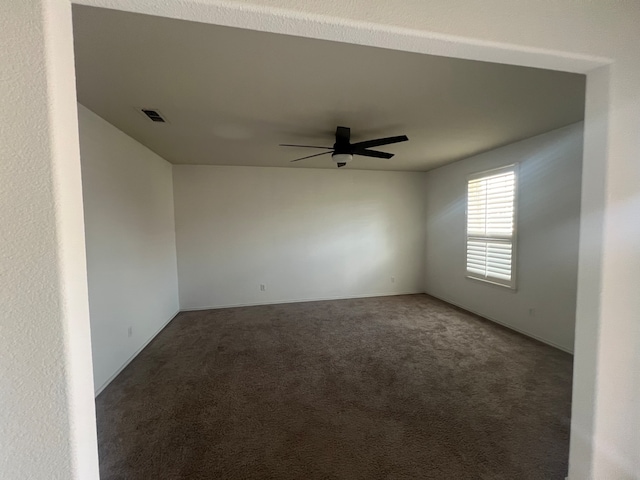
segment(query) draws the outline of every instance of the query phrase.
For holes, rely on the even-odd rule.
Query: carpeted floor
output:
[[[180,313],[97,399],[101,476],[102,480],[253,479],[341,479],[562,480],[567,470],[572,364],[571,356],[425,295],[400,296],[249,307]]]

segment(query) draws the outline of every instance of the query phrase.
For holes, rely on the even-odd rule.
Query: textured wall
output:
[[[554,65],[581,73],[611,61],[612,65],[590,73],[587,88],[579,282],[572,428],[571,479],[631,479],[640,476],[640,380],[640,329],[638,325],[640,269],[640,187],[637,159],[640,155],[640,57],[636,54],[640,38],[640,11],[636,0],[577,2],[573,0],[545,0],[537,2],[490,0],[476,6],[464,0],[374,2],[363,0],[317,2],[313,0],[269,0],[235,3],[218,0],[81,0],[83,4],[98,5],[172,17],[439,54],[546,67]],[[9,414],[1,414],[3,440],[9,439],[20,454],[2,458],[3,473],[25,470],[29,478],[95,478],[81,468],[95,466],[92,414],[85,286],[79,260],[72,262],[72,254],[82,250],[82,228],[74,223],[81,194],[74,120],[75,102],[63,96],[73,89],[70,30],[66,0],[11,0],[0,5],[2,123],[0,149],[2,160],[2,223],[6,237],[1,247],[3,285],[14,285],[3,291],[3,354],[12,360],[2,365],[2,392],[11,391]],[[51,148],[49,122],[67,134],[65,145],[77,153],[63,156]],[[53,394],[70,387],[70,401],[82,417],[71,419],[69,405]],[[35,438],[42,439],[43,449],[36,461],[28,454]],[[85,369],[68,376],[68,369],[83,363]],[[64,469],[76,463],[83,477]],[[67,182],[54,199],[51,189]],[[51,41],[45,54],[43,30]]]
[[[70,5],[63,0],[32,1],[0,2],[0,180],[0,348],[0,478],[10,480],[45,480],[94,479],[98,478],[85,261],[80,170],[73,67]]]
[[[573,351],[577,283],[583,128],[580,123],[505,146],[428,172],[425,190],[427,195],[426,292],[440,298],[568,351]],[[466,195],[468,175],[513,164],[517,163],[518,192],[517,199],[517,237],[515,255],[516,291],[466,278]]]
[[[79,104],[80,149],[81,153],[91,332],[95,389],[99,392],[128,362],[179,311],[172,176],[172,165],[86,108]]]
[[[255,167],[200,166],[175,165],[174,173],[176,230],[181,309],[186,309],[423,292],[424,267],[424,174],[411,172],[378,172],[343,169],[302,169]],[[266,291],[259,290],[262,283]]]

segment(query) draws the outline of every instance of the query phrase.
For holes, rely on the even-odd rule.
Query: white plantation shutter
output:
[[[482,173],[471,177],[468,182],[467,213],[467,275],[473,278],[485,280],[511,287],[515,286],[513,271],[513,261],[515,229],[515,204],[516,182],[515,165]]]

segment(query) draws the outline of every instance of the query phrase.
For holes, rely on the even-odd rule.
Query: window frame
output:
[[[514,291],[518,290],[516,281],[517,267],[518,211],[519,181],[519,163],[516,162],[511,164],[474,173],[467,175],[465,183],[465,223],[464,227],[465,233],[464,249],[465,267],[465,277],[472,280],[508,289]],[[476,237],[468,235],[469,209],[469,182],[473,180],[496,175],[503,172],[514,172],[514,178],[513,219],[513,231],[511,237],[511,278],[509,281],[496,278],[489,278],[467,271],[467,251],[469,239],[491,239],[491,237]],[[497,242],[502,239],[496,237]]]

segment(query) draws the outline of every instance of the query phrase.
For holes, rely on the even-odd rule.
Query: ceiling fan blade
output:
[[[288,147],[292,147],[311,148],[322,149],[333,150],[333,148],[331,147],[317,146],[306,145],[288,144],[279,144],[279,146]]]
[[[372,150],[362,149],[354,149],[351,154],[371,157],[390,159],[395,155],[390,153]]]
[[[350,128],[346,127],[338,126],[336,129],[336,143],[344,143],[348,144],[350,140]]]
[[[399,136],[389,137],[371,140],[359,142],[352,144],[352,147],[363,148],[367,148],[380,146],[407,141],[408,141],[408,137],[405,135]]]
[[[329,152],[323,152],[321,153],[308,156],[292,160],[291,161],[291,162],[295,162],[306,159],[314,157],[332,153],[332,151],[327,151]]]

